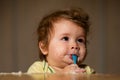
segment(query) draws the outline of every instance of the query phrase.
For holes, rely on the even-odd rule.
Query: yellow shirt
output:
[[[50,66],[49,66],[47,62],[43,61],[37,61],[33,63],[28,70],[27,73],[55,73],[55,70]],[[84,68],[86,70],[86,74],[90,74],[94,73],[94,70],[89,67],[90,66],[84,65],[80,65],[80,67]]]

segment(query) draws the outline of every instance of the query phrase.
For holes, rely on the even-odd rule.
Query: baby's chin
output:
[[[71,58],[67,56],[67,58],[66,56],[63,60],[64,63],[69,65],[72,64],[73,64],[73,62],[72,58]]]
[[[67,66],[73,64],[73,61],[71,59],[70,61],[66,61],[64,66]]]

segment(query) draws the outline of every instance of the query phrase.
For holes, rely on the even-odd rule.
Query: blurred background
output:
[[[56,10],[63,9],[71,7],[80,7],[82,8],[89,14],[91,22],[91,30],[89,35],[88,54],[88,55],[84,63],[88,64],[90,66],[95,69],[97,73],[116,74],[120,74],[120,45],[119,47],[120,43],[119,44],[120,38],[120,0],[0,0],[0,72],[17,72],[19,71],[26,72],[28,68],[34,61],[39,60],[38,55],[37,41],[36,34],[36,29],[41,18],[50,12]]]

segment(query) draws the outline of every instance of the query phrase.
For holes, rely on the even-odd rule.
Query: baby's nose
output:
[[[80,48],[77,42],[76,41],[72,41],[70,45],[70,49],[73,51],[79,51],[80,49]]]
[[[77,46],[72,46],[71,49],[77,50],[81,49]]]

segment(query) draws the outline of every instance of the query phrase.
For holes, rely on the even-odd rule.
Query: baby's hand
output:
[[[86,70],[82,68],[78,67],[78,65],[76,64],[72,64],[70,65],[65,67],[63,71],[66,73],[82,73],[86,72]]]

